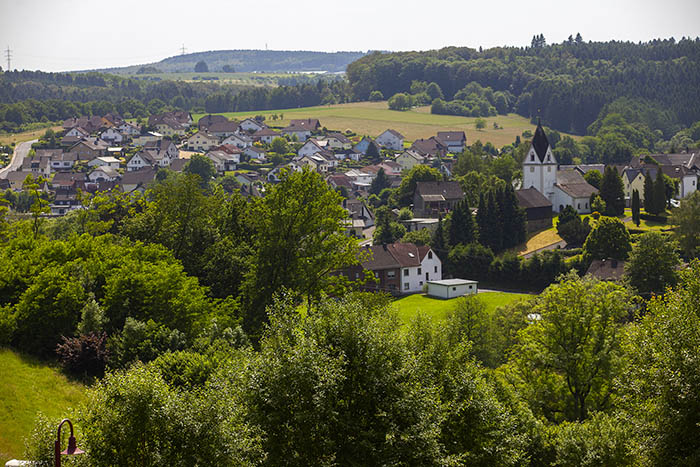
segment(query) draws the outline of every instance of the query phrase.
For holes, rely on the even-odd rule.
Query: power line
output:
[[[185,55],[186,49],[184,43],[183,44],[181,48],[181,55]]]
[[[7,64],[7,71],[10,71],[11,69],[11,54],[12,52],[8,44],[8,46],[5,52],[6,52]]]

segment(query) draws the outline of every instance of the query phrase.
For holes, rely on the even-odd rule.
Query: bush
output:
[[[466,245],[461,244],[451,249],[448,255],[448,264],[450,273],[456,277],[473,280],[487,280],[489,268],[494,259],[494,255],[491,249],[477,243],[473,243]]]
[[[646,220],[649,221],[663,223],[667,223],[668,219],[668,217],[663,215],[656,215],[645,213],[640,213],[640,219]]]
[[[110,364],[116,368],[124,368],[134,361],[149,362],[155,359],[160,355],[168,351],[175,351],[184,349],[186,345],[184,334],[176,330],[172,330],[151,320],[146,323],[127,317],[122,332],[110,339],[108,347],[111,353]]]
[[[109,358],[109,353],[106,346],[107,340],[106,332],[98,333],[83,334],[77,337],[71,338],[63,337],[63,342],[57,346],[56,351],[61,366],[68,372],[77,375],[81,375],[93,377],[101,377],[104,373],[105,368]]]
[[[186,351],[178,351],[176,352],[168,352],[161,355],[152,362],[153,367],[157,368],[165,381],[172,386],[188,389],[192,389],[196,387],[203,387],[212,374],[215,367],[214,362],[202,354]]]
[[[384,97],[381,91],[375,90],[371,92],[369,96],[369,100],[374,102],[375,101],[380,101],[384,100]]]

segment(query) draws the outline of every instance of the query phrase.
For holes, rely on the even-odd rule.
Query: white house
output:
[[[236,169],[236,165],[240,162],[240,154],[231,154],[224,151],[210,151],[205,154],[206,157],[210,159],[219,173],[223,173],[227,171],[231,171]]]
[[[149,133],[138,135],[132,139],[132,144],[136,146],[141,146],[145,145],[148,141],[155,141],[163,138],[163,135],[157,132],[147,132]]]
[[[352,148],[352,141],[344,135],[340,133],[329,133],[324,140],[328,141],[328,146],[333,149],[337,149],[348,150]]]
[[[266,160],[266,153],[263,149],[253,146],[251,146],[244,149],[243,154],[247,156],[252,159],[254,159],[262,161]]]
[[[466,137],[465,132],[461,131],[446,131],[444,132],[437,132],[437,136],[436,139],[440,142],[445,146],[446,146],[448,151],[454,154],[461,153],[464,149],[466,145]]]
[[[131,123],[127,122],[124,122],[116,128],[122,134],[131,137],[139,135],[141,131],[139,127]]]
[[[402,169],[406,171],[412,168],[417,165],[423,164],[425,161],[425,157],[424,157],[415,151],[411,150],[406,150],[398,156],[394,160]]]
[[[114,144],[120,144],[124,141],[124,136],[118,131],[114,127],[110,127],[102,132],[100,135],[100,139],[109,143]]]
[[[282,134],[292,139],[296,137],[297,141],[301,141],[302,142],[307,140],[311,135],[311,131],[309,128],[290,126],[282,129]]]
[[[404,136],[392,129],[387,129],[381,134],[377,137],[375,141],[381,146],[387,149],[398,151],[403,150]]]
[[[67,170],[71,169],[77,160],[77,155],[72,153],[61,153],[52,155],[50,165],[52,171],[58,171]]]
[[[137,171],[146,168],[151,168],[157,166],[158,164],[157,162],[149,152],[145,151],[140,151],[132,156],[127,163],[127,172]]]
[[[159,157],[167,157],[171,160],[179,158],[179,150],[175,144],[169,139],[161,139],[155,141],[147,142],[144,146],[144,150],[153,151],[164,154]]]
[[[190,151],[208,151],[214,147],[219,145],[219,139],[212,135],[199,131],[188,138],[187,142],[187,146]]]
[[[89,136],[89,132],[80,127],[73,127],[65,133],[64,137],[81,138],[85,138]]]
[[[583,214],[591,212],[590,199],[591,195],[598,192],[596,188],[587,183],[579,171],[568,169],[566,170],[560,170],[556,172],[556,182],[553,187],[553,195],[549,198],[555,212],[560,212],[567,206],[571,206],[579,212]]]
[[[444,279],[440,280],[427,281],[428,289],[428,295],[434,297],[446,299],[454,298],[465,295],[478,294],[478,281],[459,279]]]
[[[90,167],[98,167],[96,166],[105,167],[110,167],[114,169],[119,169],[120,165],[120,161],[112,156],[101,156],[96,158],[89,161],[87,165]]]
[[[230,145],[235,146],[241,149],[244,149],[252,146],[253,140],[249,137],[245,135],[241,134],[235,134],[229,136],[222,141],[222,145]]]
[[[250,132],[257,132],[267,127],[263,124],[253,119],[248,118],[244,120],[240,123],[239,128],[245,131]]]
[[[271,144],[273,139],[283,136],[278,132],[269,128],[265,128],[258,131],[252,135],[254,139],[258,140],[266,144]]]
[[[104,167],[99,167],[92,171],[88,176],[88,177],[91,182],[114,181],[121,177],[120,176],[116,169],[106,166],[102,166]]]
[[[312,138],[307,141],[297,152],[299,160],[300,159],[306,156],[310,156],[319,152],[323,152],[328,143],[327,141],[319,141]]]

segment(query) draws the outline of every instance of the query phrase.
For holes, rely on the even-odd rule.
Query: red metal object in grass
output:
[[[72,422],[68,419],[63,419],[58,427],[57,434],[57,438],[55,442],[55,467],[61,467],[61,455],[77,455],[82,454],[85,452],[77,447],[76,441],[74,434]],[[70,428],[70,435],[67,449],[63,451],[60,450],[61,444],[61,432],[62,426],[67,422]]]

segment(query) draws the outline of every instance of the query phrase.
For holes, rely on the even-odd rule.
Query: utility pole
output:
[[[10,71],[11,69],[11,54],[12,52],[8,44],[8,46],[5,52],[6,53],[7,65],[7,71]]]
[[[181,48],[181,55],[184,55],[186,50],[185,45],[184,47],[184,42]]]

